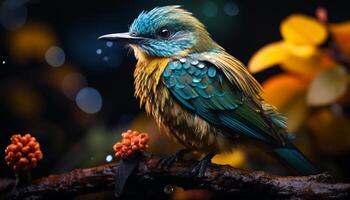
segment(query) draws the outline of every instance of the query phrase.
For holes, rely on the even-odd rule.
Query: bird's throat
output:
[[[140,103],[142,106],[149,97],[158,93],[157,89],[162,73],[169,62],[170,62],[171,58],[158,57],[150,56],[144,53],[143,51],[136,47],[136,48],[133,47],[135,55],[138,61],[134,72],[135,84],[135,96],[140,99]]]

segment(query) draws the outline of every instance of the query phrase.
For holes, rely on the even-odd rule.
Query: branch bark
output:
[[[192,161],[181,161],[174,163],[167,171],[156,165],[160,159],[159,157],[151,156],[143,158],[136,170],[130,177],[126,186],[127,192],[138,191],[140,194],[140,187],[142,191],[153,190],[162,191],[166,185],[170,185],[179,186],[185,189],[205,189],[225,196],[250,198],[255,197],[273,199],[350,199],[350,184],[346,183],[335,183],[329,174],[321,174],[309,176],[277,176],[259,171],[250,171],[212,164],[207,167],[205,175],[200,178],[192,176],[190,172],[196,163]],[[57,175],[51,175],[35,180],[30,184],[17,189],[11,193],[11,187],[13,187],[13,182],[6,180],[6,184],[0,179],[0,192],[3,193],[0,199],[23,199],[27,198],[36,199],[41,199],[53,197],[58,198],[69,197],[81,194],[100,191],[112,191],[115,183],[115,171],[118,166],[118,164],[110,164],[84,169],[78,169],[65,173]]]

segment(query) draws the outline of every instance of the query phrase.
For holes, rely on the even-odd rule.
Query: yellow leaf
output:
[[[308,58],[312,56],[316,53],[316,47],[312,45],[297,45],[293,43],[289,42],[285,42],[284,44],[286,49],[287,49],[291,52],[290,53],[296,56],[302,57],[304,58]]]
[[[337,44],[343,53],[349,57],[350,60],[350,21],[346,21],[346,22],[339,23],[331,25],[330,26],[330,32],[331,32],[334,39],[337,43]]]
[[[217,164],[226,165],[224,164],[230,165],[234,167],[240,167],[245,163],[246,159],[245,153],[241,150],[240,149],[236,149],[231,153],[224,153],[218,154],[213,157],[212,162]]]
[[[292,43],[284,41],[274,43],[270,44],[264,47],[254,54],[248,64],[248,68],[253,74],[279,64],[281,67],[287,71],[300,74],[307,77],[312,77],[324,69],[330,68],[336,65],[334,61],[326,54],[317,50],[314,46],[308,45],[296,45]]]
[[[262,48],[256,52],[250,60],[248,64],[248,68],[252,73],[256,73],[280,63],[282,61],[286,59],[288,55],[288,51],[286,49],[284,45],[284,42],[280,41],[282,42],[278,42],[270,44]]]
[[[284,39],[289,42],[299,45],[320,45],[326,40],[327,36],[327,31],[324,25],[315,19],[311,17],[299,14],[295,14],[290,16],[282,22],[280,27],[280,31]]]
[[[305,77],[313,78],[311,77],[313,77],[323,70],[335,67],[336,65],[332,58],[328,57],[330,56],[320,51],[315,51],[312,56],[307,57],[290,54],[289,55],[286,59],[281,62],[281,66],[285,71],[296,73]]]
[[[335,101],[345,93],[347,89],[347,74],[345,70],[341,67],[336,67],[336,68],[325,70],[319,73],[311,83],[310,87],[307,94],[307,102],[309,105],[316,106],[326,105]]]
[[[307,112],[307,108],[305,100],[305,93],[307,88],[308,82],[296,76],[287,74],[283,74],[281,75],[275,76],[269,79],[262,84],[264,92],[262,95],[265,100],[278,108],[278,110],[282,113],[288,118],[287,121],[288,129],[293,132],[298,129],[303,122],[306,116]]]

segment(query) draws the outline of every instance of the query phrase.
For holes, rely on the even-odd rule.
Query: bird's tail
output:
[[[290,147],[278,147],[273,149],[273,151],[279,160],[284,164],[291,168],[299,174],[302,175],[308,175],[320,173],[320,169],[319,169],[312,164],[298,149],[292,146],[288,146]]]

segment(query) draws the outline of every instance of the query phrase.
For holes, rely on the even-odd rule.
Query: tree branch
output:
[[[140,192],[140,187],[144,190],[155,190],[162,191],[165,185],[170,185],[179,186],[185,189],[205,189],[220,194],[229,195],[233,197],[254,197],[274,199],[343,199],[350,198],[350,184],[344,183],[334,183],[329,174],[323,174],[308,176],[287,176],[285,177],[272,175],[261,171],[250,171],[212,164],[207,167],[205,176],[198,178],[191,175],[190,172],[196,163],[192,161],[180,161],[175,163],[167,170],[160,168],[157,164],[160,158],[153,156],[143,158],[136,170],[130,177],[126,186],[127,192],[134,191]],[[13,187],[13,182],[6,180],[6,184],[0,179],[0,192],[3,193],[0,199],[22,199],[26,198],[41,199],[52,197],[69,197],[81,194],[100,191],[112,191],[115,183],[115,171],[119,164],[109,164],[86,169],[78,169],[65,173],[57,175],[51,175],[35,180],[29,185],[17,189],[11,193],[11,187]]]

